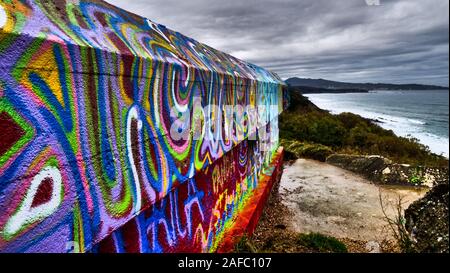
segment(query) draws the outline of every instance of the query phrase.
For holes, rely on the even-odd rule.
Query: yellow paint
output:
[[[65,106],[61,84],[59,78],[59,74],[56,61],[54,57],[53,50],[48,47],[43,51],[38,52],[30,61],[27,72],[22,74],[21,82],[29,89],[32,90],[32,85],[28,78],[31,72],[37,73],[46,83],[63,108]]]
[[[6,15],[6,22],[1,26],[0,27],[1,32],[9,33],[14,32],[14,27],[16,26],[16,22],[15,18],[12,14],[19,14],[26,17],[29,16],[30,12],[26,5],[23,4],[19,1],[13,1],[13,3],[12,4],[4,3],[0,3],[0,8],[4,10],[4,14]]]

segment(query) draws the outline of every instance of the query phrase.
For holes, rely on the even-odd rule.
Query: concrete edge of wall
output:
[[[260,180],[258,186],[254,191],[251,198],[249,199],[235,219],[233,225],[227,230],[225,232],[222,242],[217,248],[216,253],[228,253],[233,251],[235,246],[243,236],[250,236],[254,233],[261,215],[268,200],[274,184],[281,179],[283,162],[284,148],[280,146],[275,154],[269,167],[268,166],[269,171],[260,175]]]

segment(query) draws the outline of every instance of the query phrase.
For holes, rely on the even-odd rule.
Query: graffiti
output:
[[[93,251],[112,252],[162,252],[181,251],[185,252],[214,251],[226,227],[231,224],[236,211],[244,204],[245,199],[249,197],[255,187],[258,178],[255,174],[259,173],[257,166],[254,162],[258,156],[255,143],[251,144],[245,140],[235,149],[225,155],[194,178],[176,188],[169,194],[169,198],[165,198],[115,232],[99,244]],[[219,169],[224,169],[233,165],[227,172],[228,177],[220,181],[220,188],[215,182],[214,173]]]
[[[31,184],[20,206],[14,215],[9,219],[4,228],[4,237],[11,237],[17,233],[28,224],[35,222],[40,218],[45,218],[53,213],[61,202],[62,196],[62,178],[58,169],[54,167],[45,167],[32,179]]]
[[[257,66],[242,61],[198,42],[177,32],[99,0],[1,0],[0,8],[0,252],[68,252],[67,245],[79,252],[103,250],[153,252],[178,251],[211,251],[215,249],[225,228],[258,183],[258,177],[269,164],[278,146],[277,116],[286,106],[286,94],[283,82],[277,75]],[[243,131],[244,137],[234,138],[216,137],[224,133],[218,122],[225,105],[246,107],[250,105],[256,108],[263,121],[253,130]],[[191,119],[187,137],[177,139],[170,136],[171,127],[179,118],[171,110],[196,116],[195,103],[205,109],[211,105],[218,105],[201,119],[204,134],[198,134],[197,119]]]

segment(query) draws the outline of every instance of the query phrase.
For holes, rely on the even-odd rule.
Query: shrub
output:
[[[397,200],[393,201],[389,200],[386,196],[382,196],[381,190],[379,190],[379,200],[384,219],[387,223],[401,251],[405,253],[413,253],[417,251],[414,248],[414,243],[412,238],[405,226],[406,222],[404,215],[404,211],[403,207],[404,203],[403,197],[398,194]],[[393,216],[389,216],[387,212],[388,210],[392,210],[395,212]]]
[[[345,128],[348,129],[350,129],[356,127],[357,124],[361,122],[361,117],[358,115],[352,113],[346,112],[338,115],[336,115],[336,118],[340,120]]]
[[[320,144],[308,143],[292,140],[281,139],[280,144],[284,147],[286,152],[289,156],[290,159],[295,159],[292,157],[299,158],[308,158],[321,161],[325,161],[328,156],[334,153],[331,148]]]
[[[338,239],[318,233],[311,233],[309,234],[300,234],[297,239],[297,242],[300,244],[313,249],[319,252],[325,252],[344,253],[348,252],[347,248],[344,243],[340,242]]]
[[[234,253],[257,253],[258,251],[251,240],[245,233],[234,246]]]

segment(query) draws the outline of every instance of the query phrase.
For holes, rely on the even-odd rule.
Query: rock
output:
[[[413,247],[418,252],[449,253],[449,216],[448,212],[449,184],[440,184],[432,188],[423,198],[416,201],[409,206],[405,211],[405,227],[413,239]]]
[[[381,251],[380,244],[378,242],[372,241],[368,241],[365,247],[365,249],[370,253],[381,253]]]
[[[336,166],[362,175],[366,178],[376,183],[385,184],[407,185],[432,187],[438,184],[448,183],[448,168],[432,168],[420,166],[412,166],[408,164],[396,164],[384,157],[376,155],[368,156],[340,154],[333,154],[326,159],[326,162]]]
[[[393,163],[388,159],[381,156],[365,156],[353,155],[339,154],[335,154],[330,156],[326,159],[327,164],[328,163],[356,173],[361,174],[367,178],[376,181],[380,180],[379,177],[383,170],[384,170]]]
[[[333,154],[326,159],[327,162],[336,166],[359,173],[371,173],[376,170],[384,169],[384,167],[392,163],[390,160],[385,158],[381,156],[361,156],[355,155],[337,154]]]

